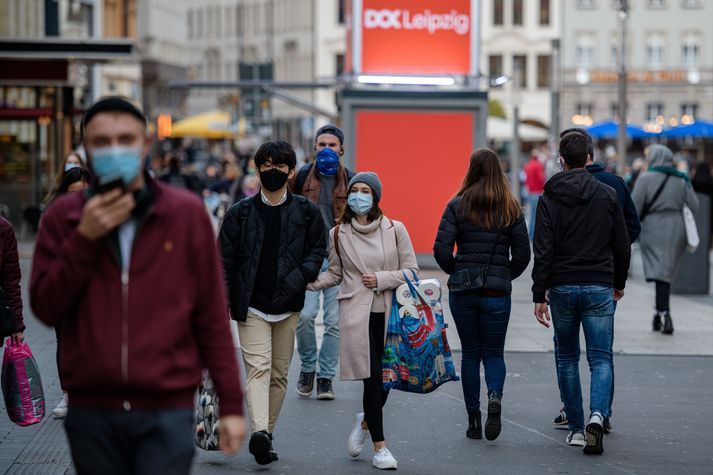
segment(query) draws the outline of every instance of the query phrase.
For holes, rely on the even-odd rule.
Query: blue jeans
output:
[[[511,309],[511,296],[496,297],[482,296],[472,292],[457,293],[449,292],[450,307],[462,345],[461,374],[463,391],[467,412],[479,412],[480,402],[480,362],[483,362],[485,377],[488,393],[496,391],[502,394],[506,373],[506,367],[503,354],[505,340]]]
[[[559,348],[557,342],[556,334],[553,334],[554,354],[555,363],[558,386],[560,393],[560,401],[564,404],[564,396],[562,392],[561,384],[560,384],[558,368],[559,368]],[[613,370],[614,366],[612,357],[612,384],[610,397],[609,402],[609,418],[612,414],[612,408],[615,386],[615,375]],[[614,301],[614,312],[616,311],[617,305],[617,301]],[[612,333],[612,347],[613,345],[613,331]]]
[[[579,374],[580,344],[579,340],[580,323],[584,331],[587,356],[591,374],[590,393],[590,412],[600,412],[603,417],[610,417],[609,409],[613,380],[612,350],[614,305],[612,288],[601,285],[562,285],[549,288],[549,297],[555,334],[558,346],[559,357],[558,374],[561,392],[571,431],[584,431],[584,412],[583,414],[581,384]]]
[[[339,292],[339,287],[333,287],[320,291],[307,291],[304,304],[296,330],[297,346],[301,361],[301,372],[316,372],[318,378],[334,379],[339,359],[339,307],[336,298]],[[320,309],[320,293],[323,297],[323,322],[325,327],[321,347],[318,354],[315,327],[315,321]],[[324,272],[329,267],[326,258],[320,271]],[[319,368],[315,369],[319,363]]]
[[[528,231],[530,242],[534,239],[535,222],[536,220],[537,207],[541,194],[537,193],[532,193],[528,195],[529,210],[529,214]]]

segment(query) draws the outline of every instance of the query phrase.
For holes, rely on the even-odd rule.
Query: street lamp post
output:
[[[627,44],[629,7],[628,0],[619,0],[619,32],[620,36],[619,41],[620,48],[619,55],[618,82],[618,112],[619,118],[617,144],[618,160],[617,168],[621,174],[625,166],[628,165],[627,152],[627,134],[626,130],[627,122],[627,75],[626,56]]]
[[[519,179],[520,165],[520,148],[519,125],[519,103],[520,99],[519,92],[520,75],[523,73],[520,69],[520,64],[515,61],[512,85],[512,94],[513,108],[512,112],[513,118],[513,131],[512,144],[510,156],[510,166],[511,188],[513,194],[518,201],[520,200],[520,183]]]

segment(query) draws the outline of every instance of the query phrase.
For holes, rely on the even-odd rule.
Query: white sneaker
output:
[[[52,413],[55,419],[63,419],[66,417],[68,409],[68,397],[65,392],[56,406],[53,410]]]
[[[383,448],[374,453],[372,464],[375,467],[379,469],[397,469],[397,462],[396,460],[388,449],[389,448]]]
[[[586,442],[584,434],[581,432],[576,432],[570,431],[566,438],[566,443],[571,446],[585,446]]]
[[[348,451],[350,456],[357,457],[362,453],[366,442],[369,437],[369,430],[362,430],[362,424],[364,420],[364,413],[357,413],[355,416],[355,420],[353,428],[348,439]]]

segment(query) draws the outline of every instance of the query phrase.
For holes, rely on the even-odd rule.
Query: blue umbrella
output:
[[[713,122],[701,121],[697,121],[691,124],[672,128],[663,132],[663,137],[670,138],[690,137],[703,138],[709,138],[713,137]]]
[[[615,139],[618,135],[618,123],[611,121],[605,121],[592,125],[585,130],[595,139]],[[627,136],[632,139],[640,139],[654,137],[658,134],[648,132],[637,126],[636,126],[630,124],[626,126]]]

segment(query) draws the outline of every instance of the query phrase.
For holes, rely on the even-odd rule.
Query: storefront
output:
[[[8,207],[11,219],[16,226],[32,230],[39,215],[37,211],[53,182],[58,168],[65,155],[78,144],[81,114],[92,98],[91,64],[122,58],[132,58],[133,43],[125,41],[17,40],[0,40],[0,204]]]

